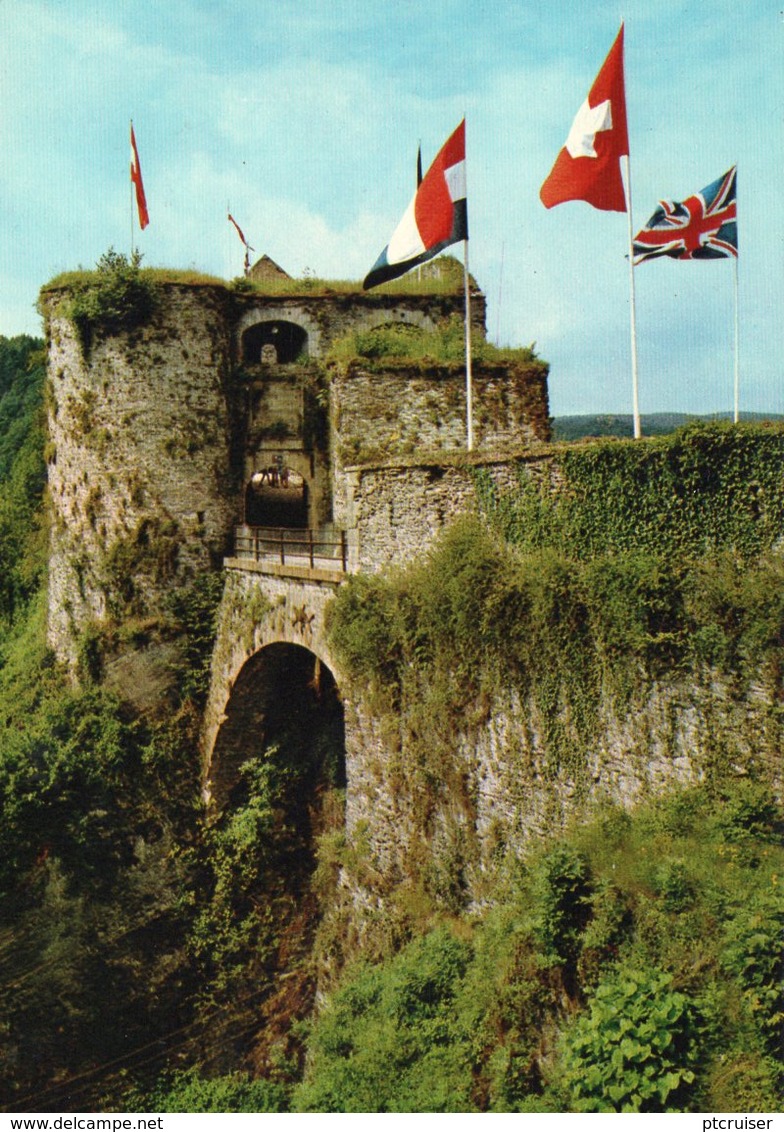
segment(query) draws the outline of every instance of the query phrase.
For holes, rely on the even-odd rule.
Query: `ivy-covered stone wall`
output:
[[[362,771],[349,786],[348,812],[362,817],[366,874],[381,900],[399,884],[418,885],[454,909],[483,899],[490,878],[535,835],[565,827],[574,817],[605,801],[627,806],[678,785],[700,782],[719,792],[726,781],[766,782],[781,794],[784,684],[784,491],[781,478],[784,429],[717,425],[698,426],[663,440],[556,447],[537,458],[439,469],[392,467],[356,470],[351,502],[360,531],[377,533],[376,542],[359,545],[363,571],[350,580],[327,611],[329,644],[343,674],[346,697],[360,705],[357,727],[362,736]],[[400,503],[418,496],[420,511]]]

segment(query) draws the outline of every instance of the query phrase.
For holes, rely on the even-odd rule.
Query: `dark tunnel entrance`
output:
[[[274,465],[255,475],[245,490],[245,523],[252,526],[287,528],[308,528],[308,486],[303,477],[286,476],[285,483]]]
[[[320,798],[328,791],[343,791],[346,780],[343,708],[332,672],[308,648],[286,643],[275,643],[260,650],[246,662],[234,684],[213,752],[213,795],[221,808],[235,806],[249,793],[250,764],[273,767],[273,776],[288,783],[276,801],[298,820],[306,839],[317,820]]]
[[[344,826],[346,770],[343,706],[331,671],[306,647],[278,642],[264,648],[247,661],[234,684],[212,755],[212,791],[218,810],[210,829],[211,856],[204,896],[206,911],[219,926],[209,939],[210,955],[221,956],[219,942],[226,934],[232,949],[235,940],[241,941],[241,967],[235,967],[227,1009],[232,1029],[245,1036],[221,1042],[221,1071],[241,1063],[264,1077],[280,1054],[296,1062],[303,1053],[292,1024],[310,1013],[316,993],[311,951],[322,916],[336,898],[338,873],[333,850]]]

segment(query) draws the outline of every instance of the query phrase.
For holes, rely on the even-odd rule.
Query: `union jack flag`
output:
[[[662,255],[678,259],[711,259],[726,258],[738,255],[738,244],[736,210],[736,165],[728,172],[701,191],[682,202],[662,201],[644,228],[638,233],[633,242],[634,264]]]

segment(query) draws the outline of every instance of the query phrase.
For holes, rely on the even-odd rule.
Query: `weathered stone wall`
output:
[[[481,901],[495,870],[508,852],[519,856],[533,837],[557,832],[577,815],[606,800],[629,806],[666,789],[706,780],[719,768],[754,779],[765,779],[782,789],[781,728],[776,706],[760,686],[743,695],[707,672],[698,678],[653,684],[640,701],[623,706],[606,697],[599,706],[598,721],[591,738],[580,734],[573,720],[564,715],[563,762],[547,747],[547,727],[536,702],[511,686],[449,721],[449,733],[435,720],[425,734],[416,734],[422,723],[382,709],[372,689],[350,682],[331,652],[325,630],[325,614],[339,581],[314,576],[293,580],[235,567],[228,570],[213,665],[212,688],[206,716],[204,757],[207,796],[219,806],[231,787],[236,770],[211,757],[235,684],[248,661],[266,646],[283,642],[308,648],[335,678],[344,707],[347,781],[346,833],[349,846],[362,849],[362,875],[346,877],[360,919],[398,885],[422,876],[434,892],[457,894],[463,902]],[[262,742],[257,720],[248,719],[248,731]]]
[[[53,521],[49,573],[49,638],[58,656],[73,662],[80,633],[91,620],[157,614],[165,592],[204,570],[216,568],[227,549],[235,516],[237,489],[230,464],[229,347],[221,298],[210,290],[171,286],[162,289],[159,307],[147,325],[129,332],[96,337],[90,350],[84,352],[70,321],[59,312],[57,293],[48,296],[49,465],[48,478]]]
[[[557,466],[551,456],[532,454],[508,460],[485,461],[478,459],[468,463],[417,465],[392,464],[349,469],[343,478],[336,480],[336,493],[333,503],[336,525],[346,530],[351,553],[351,565],[354,570],[373,571],[389,563],[400,564],[414,560],[430,545],[440,531],[459,516],[479,509],[475,477],[477,468],[484,468],[501,492],[512,489],[521,474],[557,482]]]
[[[226,787],[225,769],[212,764],[212,754],[234,683],[246,663],[261,649],[272,644],[286,643],[307,648],[340,680],[340,674],[326,642],[324,619],[325,609],[334,594],[338,583],[328,571],[302,570],[299,578],[243,568],[236,563],[225,571],[225,586],[218,617],[209,697],[205,712],[203,730],[203,755],[205,796],[219,804]]]
[[[50,404],[49,483],[53,519],[50,561],[49,637],[57,657],[74,665],[81,635],[89,625],[113,619],[158,616],[167,591],[207,569],[216,569],[231,545],[232,526],[243,519],[245,483],[260,462],[272,463],[277,455],[309,484],[309,524],[330,524],[332,495],[343,488],[330,480],[330,467],[342,478],[343,470],[327,463],[327,427],[315,438],[307,400],[316,396],[315,387],[302,389],[302,366],[267,367],[263,380],[242,373],[242,334],[263,319],[291,320],[308,332],[310,353],[318,355],[334,337],[350,329],[399,321],[432,328],[460,308],[460,295],[391,295],[344,293],[265,295],[237,293],[220,285],[156,283],[156,307],[146,324],[112,334],[95,325],[89,346],[84,346],[66,313],[72,294],[67,285],[42,292],[48,328]],[[484,299],[477,290],[473,310],[477,336],[484,333]]]
[[[330,392],[335,455],[340,464],[349,465],[397,456],[402,458],[422,450],[452,452],[466,450],[466,372],[463,364],[390,363],[369,368],[366,363],[354,362],[334,370]],[[476,362],[473,367],[473,412],[475,449],[490,448],[496,455],[550,439],[546,365],[542,363],[498,363]]]
[[[333,340],[351,331],[372,329],[387,324],[401,322],[427,330],[433,330],[452,315],[462,316],[464,305],[463,293],[441,294],[400,294],[327,291],[315,291],[311,294],[281,295],[240,294],[234,297],[235,315],[233,338],[235,357],[242,358],[242,336],[249,328],[262,321],[290,321],[303,328],[308,336],[306,353],[312,358],[321,358]],[[485,338],[485,296],[477,289],[473,289],[471,299],[471,320],[473,333],[479,338]]]
[[[571,767],[554,764],[542,739],[545,732],[537,707],[510,689],[497,697],[480,722],[456,721],[452,736],[427,735],[427,747],[444,749],[445,771],[435,776],[432,759],[423,758],[422,737],[413,743],[400,723],[372,712],[360,689],[345,688],[347,764],[350,768],[346,807],[347,837],[360,837],[366,853],[364,875],[370,891],[360,896],[357,906],[372,906],[373,893],[382,900],[395,886],[418,876],[436,893],[463,903],[482,902],[504,858],[523,855],[532,838],[555,835],[572,820],[602,803],[613,802],[628,807],[671,788],[706,781],[719,763],[739,776],[770,781],[780,792],[784,786],[779,755],[781,736],[774,707],[763,694],[737,699],[729,689],[710,682],[685,684],[674,679],[673,684],[653,686],[646,700],[629,711],[619,711],[608,701],[601,704],[601,724],[592,743],[573,734],[575,761]]]

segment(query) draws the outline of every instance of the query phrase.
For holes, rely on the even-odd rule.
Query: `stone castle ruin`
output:
[[[44,290],[50,394],[49,488],[53,517],[50,570],[49,633],[56,654],[73,665],[84,628],[114,618],[156,616],[164,594],[201,571],[220,568],[224,558],[279,559],[299,547],[306,566],[336,571],[372,568],[421,550],[419,530],[411,539],[390,513],[383,533],[363,496],[366,468],[397,470],[412,486],[394,485],[392,507],[398,516],[409,511],[434,532],[429,500],[418,484],[417,459],[456,455],[465,449],[465,381],[463,365],[409,364],[399,359],[370,367],[360,357],[342,365],[326,361],[332,344],[348,333],[392,326],[436,330],[463,313],[462,288],[431,293],[404,288],[398,294],[302,288],[265,256],[250,273],[259,286],[233,288],[216,284],[159,283],[155,310],[144,323],[104,334],[99,328],[86,349],[67,313],[68,285]],[[477,450],[497,457],[548,440],[547,368],[542,362],[474,363]],[[485,338],[485,300],[474,284],[472,300],[474,338]]]
[[[439,792],[425,829],[418,827],[416,788],[401,770],[408,758],[403,733],[394,737],[374,716],[368,691],[352,686],[331,651],[326,625],[328,605],[349,576],[416,560],[455,518],[478,507],[477,471],[503,495],[528,475],[557,486],[557,469],[544,444],[549,440],[547,366],[529,353],[485,350],[485,299],[472,283],[475,452],[465,453],[465,365],[379,351],[379,327],[403,334],[450,329],[463,315],[462,281],[451,286],[407,285],[369,292],[289,278],[266,258],[239,285],[167,277],[156,281],[155,301],[144,317],[94,324],[87,336],[74,315],[74,285],[54,282],[42,291],[48,350],[48,469],[51,512],[48,629],[52,651],[77,674],[90,665],[92,643],[100,640],[101,679],[141,711],[165,704],[178,641],[165,631],[171,595],[209,576],[223,579],[201,749],[203,794],[216,808],[230,803],[242,764],[268,750],[293,719],[302,738],[341,734],[346,839],[361,836],[367,858],[384,884],[406,875],[410,853],[441,853],[444,860],[466,860],[462,874],[469,898],[500,843],[519,848],[532,833],[557,828],[587,795],[632,802],[646,791],[697,778],[709,753],[715,705],[696,703],[692,688],[661,686],[634,716],[619,718],[610,702],[600,705],[602,731],[582,761],[581,779],[568,765],[548,768],[542,716],[512,688],[486,705],[478,721],[460,720],[451,751],[461,796]],[[732,733],[752,752],[760,708],[727,703]]]
[[[463,283],[432,286],[431,265],[423,283],[370,292],[291,280],[266,256],[240,284],[159,278],[150,311],[121,323],[96,321],[87,335],[74,316],[74,284],[56,281],[42,291],[48,350],[48,474],[51,511],[48,630],[52,651],[77,675],[90,665],[92,643],[100,641],[100,679],[140,710],[158,710],[167,698],[178,644],[165,630],[170,595],[210,574],[224,579],[202,742],[204,796],[220,806],[229,800],[242,763],[274,743],[285,716],[302,712],[302,735],[338,726],[343,736],[346,835],[375,812],[372,839],[379,862],[393,860],[406,843],[396,801],[370,771],[385,756],[369,708],[350,691],[326,639],[325,610],[348,575],[415,559],[453,518],[476,504],[473,468],[479,462],[502,484],[514,478],[513,457],[538,450],[549,437],[547,366],[528,352],[479,351],[473,365],[475,453],[466,456],[465,364],[374,355],[373,331],[384,328],[410,333],[444,330],[464,316]],[[480,347],[485,339],[485,298],[471,280],[472,335]],[[365,352],[337,348],[351,335],[370,344]]]

